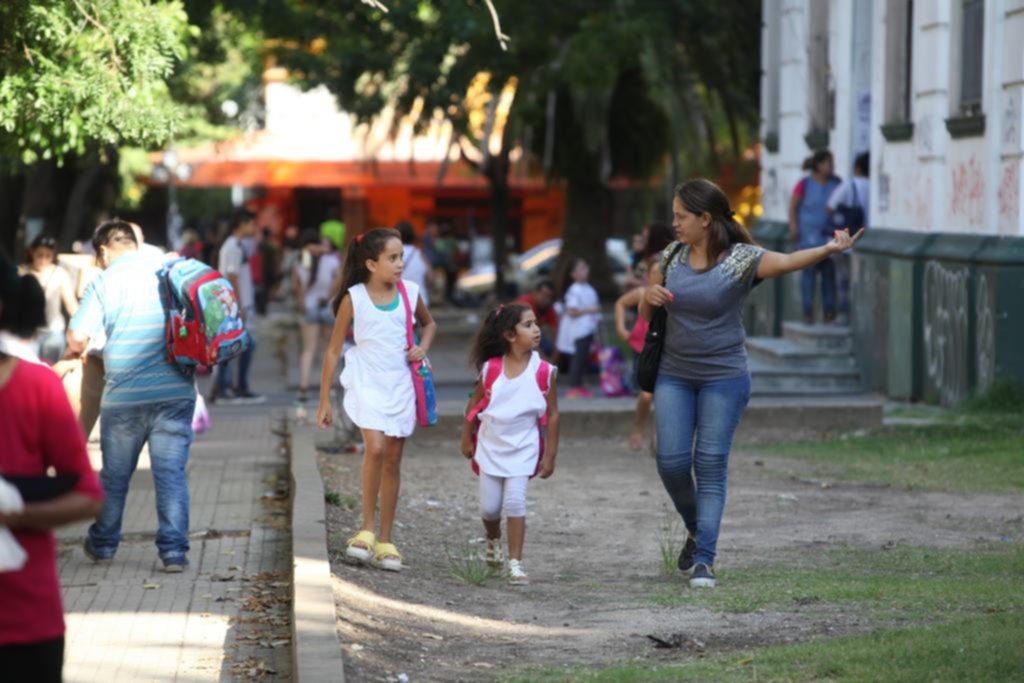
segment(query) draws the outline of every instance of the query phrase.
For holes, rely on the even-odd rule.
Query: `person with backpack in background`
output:
[[[316,230],[307,230],[302,235],[302,249],[292,271],[292,287],[298,309],[303,313],[300,325],[301,335],[300,371],[297,401],[302,407],[308,399],[308,389],[313,364],[318,346],[325,346],[335,321],[330,305],[331,297],[340,285],[342,264],[339,256],[331,247],[329,242],[321,237]]]
[[[481,514],[486,534],[485,561],[494,568],[501,568],[504,564],[501,546],[501,517],[503,509],[507,519],[508,543],[508,580],[511,585],[524,585],[530,582],[523,564],[523,551],[526,523],[526,492],[529,479],[538,475],[545,480],[554,473],[559,441],[559,421],[555,367],[540,358],[537,352],[542,334],[533,310],[525,304],[508,304],[491,311],[477,333],[471,354],[471,362],[479,373],[462,431],[461,453],[472,462],[479,479]],[[546,426],[547,440],[541,433]]]
[[[46,301],[45,313],[46,321],[45,325],[36,336],[40,358],[51,365],[61,359],[64,351],[66,326],[64,312],[72,317],[77,310],[78,302],[74,295],[74,288],[69,273],[57,262],[57,242],[53,237],[39,236],[32,241],[28,251],[29,261],[24,272],[33,275],[39,282],[43,289]]]
[[[798,182],[792,195],[789,208],[789,236],[799,250],[822,247],[831,240],[833,231],[830,225],[827,202],[842,180],[833,174],[834,165],[831,151],[821,150],[812,155],[810,173]],[[801,287],[803,318],[804,324],[814,324],[814,305],[816,281],[820,277],[821,287],[821,301],[823,318],[826,323],[834,321],[836,314],[835,291],[836,287],[835,264],[831,259],[825,259],[803,270],[801,274]]]
[[[104,336],[103,358],[106,375],[101,405],[100,429],[103,466],[100,477],[106,500],[98,520],[90,526],[83,548],[87,557],[97,563],[113,560],[121,538],[122,517],[130,481],[143,445],[148,442],[159,525],[155,540],[165,572],[183,572],[188,565],[189,496],[186,469],[193,435],[192,426],[196,396],[195,382],[167,360],[166,312],[160,272],[164,266],[164,256],[141,253],[131,224],[115,218],[100,225],[94,233],[93,243],[102,272],[89,284],[75,316],[70,321],[67,340],[69,356],[81,356],[93,337]]]
[[[249,385],[249,372],[256,345],[251,323],[255,318],[255,293],[246,250],[242,242],[254,233],[255,215],[246,209],[239,209],[232,215],[231,234],[220,248],[218,270],[227,278],[238,298],[242,318],[250,334],[250,345],[237,359],[238,376],[235,385],[231,386],[231,360],[218,364],[216,379],[207,402],[213,404],[220,402],[226,404],[240,403],[257,404],[265,402],[266,397],[252,392]]]
[[[832,227],[836,229],[847,229],[851,234],[869,225],[870,187],[869,175],[870,161],[869,153],[865,152],[855,158],[852,178],[845,180],[834,190],[827,203]],[[838,297],[838,320],[845,324],[849,324],[850,302],[851,258],[848,252],[841,252],[831,256],[835,263]]]

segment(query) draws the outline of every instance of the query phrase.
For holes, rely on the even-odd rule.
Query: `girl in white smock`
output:
[[[529,479],[538,474],[543,479],[550,477],[554,470],[559,435],[555,368],[541,359],[537,351],[542,336],[534,313],[528,305],[510,304],[491,312],[478,333],[472,353],[472,361],[480,371],[463,430],[462,451],[479,475],[481,514],[487,537],[485,560],[495,568],[503,565],[501,546],[501,516],[503,508],[508,521],[508,572],[510,584],[521,585],[529,582],[522,560],[525,535],[526,492]],[[547,427],[546,443],[542,439],[541,429]]]
[[[349,325],[353,325],[355,345],[345,353],[345,368],[340,380],[345,390],[343,407],[346,413],[362,432],[365,447],[362,471],[362,529],[347,542],[346,557],[392,571],[401,571],[403,558],[391,540],[400,481],[400,465],[405,442],[416,426],[416,404],[409,363],[424,358],[436,332],[436,325],[421,298],[417,284],[402,280],[422,331],[420,344],[407,347],[406,312],[397,286],[403,270],[402,244],[397,231],[379,228],[356,237],[349,245],[341,290],[333,304],[337,318],[324,356],[317,423],[323,429],[333,423],[330,390]],[[379,503],[380,525],[377,533],[376,514]]]

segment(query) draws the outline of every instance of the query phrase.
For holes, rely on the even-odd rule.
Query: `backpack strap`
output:
[[[405,310],[407,343],[409,348],[415,345],[414,334],[413,312],[404,283],[400,278],[396,284],[398,290],[403,301]]]
[[[483,385],[484,393],[481,399],[469,412],[466,417],[467,421],[475,421],[479,416],[488,406],[491,399],[493,386],[502,370],[502,357],[488,359],[484,367],[484,372]]]
[[[551,368],[551,364],[545,361],[541,360],[536,372],[536,379],[539,389],[546,398],[550,390]],[[547,412],[545,411],[538,420],[539,427],[543,428],[547,426],[548,422]]]

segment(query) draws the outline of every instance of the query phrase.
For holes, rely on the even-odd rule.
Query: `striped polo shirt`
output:
[[[164,264],[162,255],[134,252],[119,257],[87,287],[79,308],[70,323],[70,328],[80,334],[93,338],[105,336],[107,340],[103,350],[106,380],[101,404],[105,409],[194,398],[196,392],[193,380],[185,377],[168,361],[165,339],[166,316],[162,298],[158,274]]]

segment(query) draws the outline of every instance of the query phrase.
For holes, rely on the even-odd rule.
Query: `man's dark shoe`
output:
[[[166,573],[182,573],[189,565],[188,559],[183,557],[181,558],[175,558],[163,560],[163,571]]]
[[[86,538],[83,544],[83,549],[84,553],[89,560],[95,563],[107,563],[111,562],[113,558],[99,555],[93,547],[89,538]]]
[[[261,404],[266,401],[266,397],[262,395],[256,394],[248,390],[243,391],[239,390],[235,394],[239,403],[249,405]]]
[[[715,588],[715,577],[713,567],[703,563],[698,563],[695,567],[691,576],[689,582],[691,588]]]
[[[694,569],[697,546],[693,536],[688,535],[685,543],[679,555],[677,565],[679,570],[684,573],[688,574]]]

